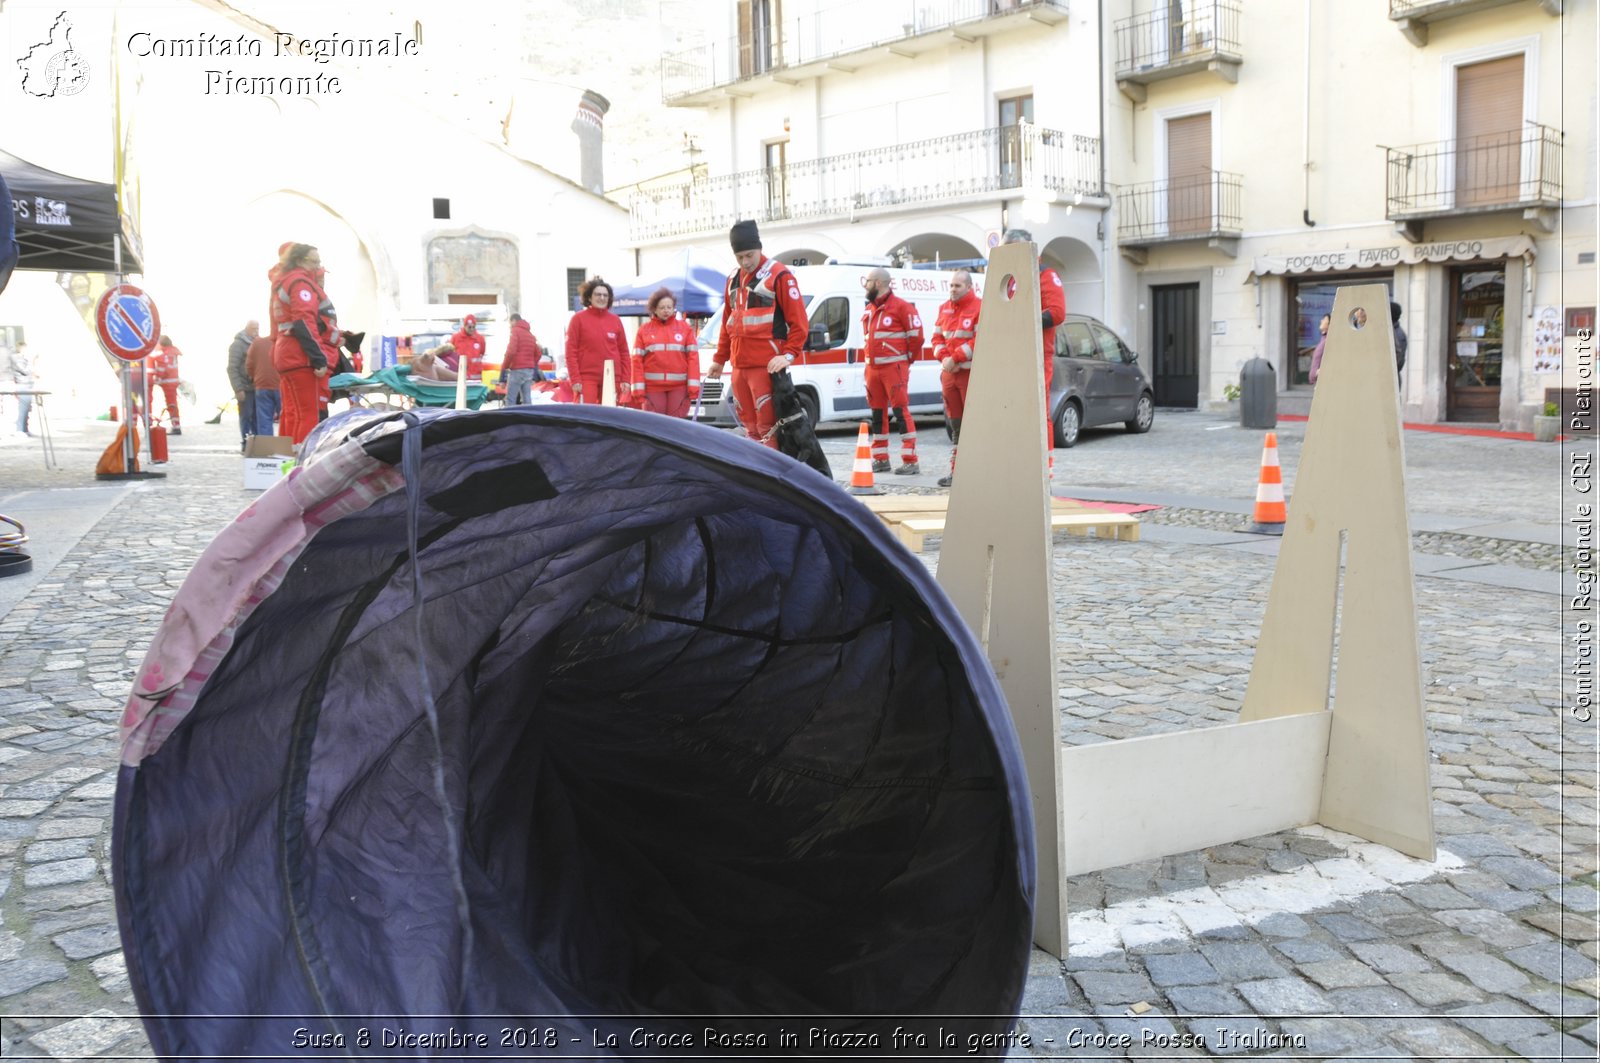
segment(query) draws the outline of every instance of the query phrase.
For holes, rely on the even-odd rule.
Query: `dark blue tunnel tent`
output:
[[[1026,779],[1005,702],[974,638],[921,564],[838,486],[784,456],[706,427],[626,409],[550,408],[336,418],[307,444],[317,455],[242,517],[237,534],[285,556],[277,587],[263,581],[229,623],[208,631],[178,598],[151,657],[200,628],[198,664],[156,703],[180,717],[152,751],[126,746],[117,802],[115,883],[129,972],[156,1052],[162,1056],[294,1055],[292,1037],[342,1037],[351,1055],[376,1016],[415,1035],[485,1034],[496,1053],[505,1028],[555,1030],[563,1044],[637,1030],[702,1036],[707,1023],[726,1033],[811,1028],[879,1035],[917,1022],[965,1036],[1009,1030],[1020,1000],[1032,934],[1033,848]],[[311,489],[321,465],[403,472],[404,484],[337,507]],[[289,495],[315,531],[298,544],[271,516]],[[196,566],[189,583],[225,578],[227,532]],[[663,1054],[620,1041],[617,1056]],[[706,1057],[748,1054],[704,1045]]]

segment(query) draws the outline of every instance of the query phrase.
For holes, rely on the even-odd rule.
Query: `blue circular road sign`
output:
[[[123,284],[111,287],[101,296],[96,309],[97,332],[104,348],[114,356],[127,361],[141,361],[157,346],[161,333],[159,314],[154,301],[137,287]]]

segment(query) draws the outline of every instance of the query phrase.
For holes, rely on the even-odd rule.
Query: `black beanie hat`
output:
[[[730,230],[730,241],[733,251],[737,254],[745,251],[758,249],[762,246],[755,220],[742,220],[735,223]]]

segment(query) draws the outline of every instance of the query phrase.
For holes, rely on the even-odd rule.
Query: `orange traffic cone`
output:
[[[1268,431],[1265,439],[1256,499],[1253,524],[1248,530],[1255,533],[1282,535],[1286,522],[1286,506],[1275,432]]]
[[[875,485],[872,469],[871,445],[869,425],[863,421],[860,425],[849,493],[856,495],[878,495],[884,492]]]

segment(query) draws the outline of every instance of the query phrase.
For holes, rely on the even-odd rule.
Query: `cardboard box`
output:
[[[243,462],[243,487],[248,490],[266,490],[283,477],[295,461],[295,447],[290,436],[258,436],[248,437]]]

